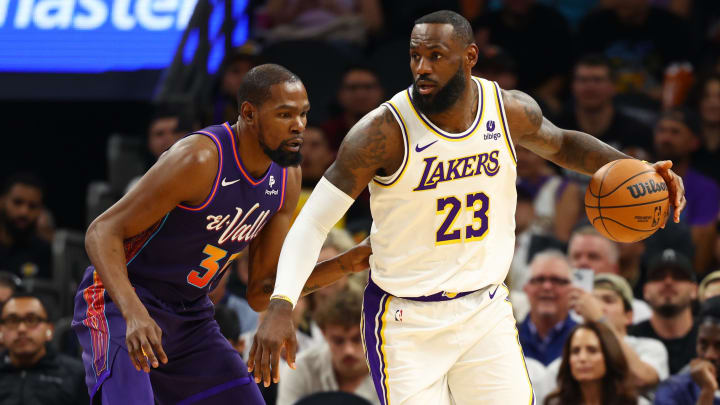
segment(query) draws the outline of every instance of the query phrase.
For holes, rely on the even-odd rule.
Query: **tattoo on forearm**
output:
[[[538,127],[542,124],[543,117],[542,112],[537,104],[531,97],[524,93],[516,91],[511,91],[510,94],[512,98],[513,98],[522,105],[525,114],[528,120],[533,126]]]
[[[573,170],[582,172],[591,175],[606,163],[613,160],[627,158],[629,157],[606,144],[591,135],[580,132],[574,131],[561,130],[563,142],[561,147],[556,155],[555,162]]]

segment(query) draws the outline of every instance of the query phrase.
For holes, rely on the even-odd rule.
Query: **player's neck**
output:
[[[250,134],[239,122],[232,126],[233,131],[233,135],[237,141],[237,153],[244,167],[253,178],[262,178],[267,171],[271,163],[270,159],[264,152],[257,139],[257,135]]]
[[[585,132],[596,136],[605,132],[611,125],[614,114],[614,108],[611,103],[596,109],[590,109],[576,108],[576,118],[579,128]]]
[[[595,381],[590,381],[581,383],[580,386],[583,397],[583,405],[602,405],[602,391],[601,380],[597,380]]]
[[[472,124],[476,116],[479,107],[478,102],[478,89],[473,79],[469,78],[464,91],[454,104],[446,110],[439,113],[427,115],[428,118],[437,126],[443,130],[452,133],[461,133],[468,129]],[[472,105],[472,109],[467,107]]]
[[[662,317],[655,313],[651,316],[650,322],[653,329],[657,335],[664,339],[675,339],[684,337],[692,330],[693,322],[692,313],[689,306],[678,314],[671,317]]]

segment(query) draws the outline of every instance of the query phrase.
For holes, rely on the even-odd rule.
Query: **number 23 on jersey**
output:
[[[464,242],[478,241],[484,238],[488,231],[488,222],[489,198],[484,192],[466,194],[465,198],[453,196],[442,197],[437,200],[436,215],[445,215],[445,218],[436,232],[436,245],[440,245]],[[463,202],[467,211],[472,211],[472,222],[465,227],[455,228],[454,225],[463,210]]]

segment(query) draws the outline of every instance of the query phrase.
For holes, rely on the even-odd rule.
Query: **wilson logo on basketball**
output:
[[[650,179],[649,181],[637,183],[626,187],[630,192],[633,198],[638,198],[646,195],[647,194],[652,194],[658,192],[667,190],[667,186],[664,182],[660,183],[656,183],[654,180]]]

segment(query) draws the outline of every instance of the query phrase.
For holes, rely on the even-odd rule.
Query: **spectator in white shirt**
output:
[[[320,305],[314,313],[316,322],[319,326],[328,344],[319,345],[309,349],[299,355],[296,360],[296,371],[286,367],[280,370],[277,405],[291,405],[310,394],[329,391],[341,391],[353,393],[368,400],[373,404],[380,405],[364,355],[361,337],[360,322],[362,307],[362,296],[360,292],[349,287],[338,292]]]
[[[577,230],[571,235],[568,248],[568,258],[573,268],[578,269],[591,269],[597,275],[606,273],[620,275],[619,259],[620,253],[617,244],[603,236],[591,226],[588,225]],[[632,303],[633,324],[641,322],[650,318],[652,311],[648,304],[642,300],[633,298]]]
[[[618,275],[604,273],[595,275],[594,288],[592,294],[586,292],[579,288],[574,288],[570,295],[571,307],[587,321],[603,322],[614,332],[620,343],[623,352],[628,362],[631,380],[634,386],[641,392],[652,388],[669,376],[668,356],[667,351],[662,343],[654,339],[631,336],[627,336],[627,328],[631,323],[633,317],[632,310],[632,291],[628,282]]]

